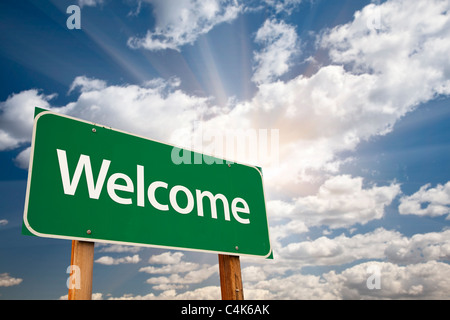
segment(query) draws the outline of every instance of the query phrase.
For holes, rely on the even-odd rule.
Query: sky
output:
[[[21,1],[3,0],[0,6],[0,299],[66,299],[71,241],[21,235],[34,111],[35,106],[187,148],[200,147],[204,152],[262,167],[273,260],[240,257],[245,299],[450,299],[450,81],[450,1],[435,0],[339,1],[313,0],[202,0],[119,0]],[[94,299],[220,299],[217,254],[97,243],[95,248],[93,291]],[[258,152],[249,144],[245,153],[220,147],[219,140],[251,131],[257,135]],[[72,11],[66,12],[70,4],[80,7],[80,29],[69,28]]]

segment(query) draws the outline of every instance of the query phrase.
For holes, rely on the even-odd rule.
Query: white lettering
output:
[[[187,214],[191,212],[194,206],[194,201],[192,193],[186,187],[179,185],[177,185],[172,188],[169,195],[170,201],[170,203],[174,209],[178,212],[182,214]],[[179,191],[181,191],[185,193],[188,201],[187,200],[187,205],[184,209],[179,206],[177,202],[176,196]]]
[[[129,192],[134,192],[134,186],[132,180],[126,175],[122,173],[116,173],[112,175],[111,175],[107,183],[107,188],[108,194],[112,200],[118,203],[123,204],[132,204],[132,199],[130,198],[122,198],[118,196],[115,192],[115,190],[117,190]],[[123,185],[117,184],[114,182],[118,179],[123,179],[126,183],[126,185]]]
[[[156,189],[161,187],[167,189],[168,185],[165,183],[160,181],[156,181],[152,183],[151,183],[148,189],[148,198],[152,206],[159,210],[164,211],[168,211],[170,206],[161,204],[156,200],[155,195]]]
[[[83,169],[85,170],[87,185],[90,198],[94,199],[98,199],[100,195],[106,176],[111,161],[107,160],[103,160],[99,174],[95,186],[94,185],[92,170],[91,166],[90,157],[85,155],[80,155],[80,157],[73,176],[72,181],[70,181],[67,159],[65,150],[61,150],[57,149],[57,152],[60,169],[61,176],[63,185],[64,193],[70,195],[74,195],[76,191]]]
[[[225,220],[230,221],[230,216],[228,202],[226,198],[223,194],[218,193],[215,197],[211,192],[207,191],[201,192],[200,190],[196,190],[197,207],[198,215],[199,216],[203,216],[203,197],[206,196],[210,199],[211,207],[211,217],[215,219],[217,219],[217,211],[216,202],[218,198],[222,201],[224,209],[224,214]]]
[[[145,203],[144,190],[144,168],[143,166],[137,165],[137,205],[141,207],[144,207]]]
[[[247,203],[244,199],[240,198],[235,198],[232,202],[231,209],[233,216],[237,221],[243,224],[248,224],[250,223],[249,219],[245,219],[241,218],[238,214],[238,212],[249,214],[250,213],[249,208]],[[245,207],[241,208],[237,207],[237,204],[240,203]]]

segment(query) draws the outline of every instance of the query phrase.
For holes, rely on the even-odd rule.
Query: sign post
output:
[[[220,254],[218,255],[219,263],[219,270],[220,278],[221,294],[222,300],[244,300],[244,296],[243,289],[239,256],[224,255]]]
[[[71,277],[77,277],[77,279],[70,280],[71,285],[69,287],[68,300],[91,300],[92,296],[93,265],[94,253],[94,242],[72,240],[71,263]]]

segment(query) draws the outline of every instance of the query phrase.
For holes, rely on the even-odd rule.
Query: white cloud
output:
[[[349,227],[355,224],[365,224],[370,221],[376,219],[381,219],[384,215],[385,209],[400,192],[400,187],[397,183],[392,183],[388,186],[383,186],[379,187],[375,185],[369,188],[363,188],[363,180],[360,176],[354,178],[348,175],[339,175],[331,178],[325,181],[319,188],[317,194],[296,199],[292,218],[300,219],[308,226],[326,225],[333,229],[343,227]]]
[[[330,56],[335,63],[345,63],[354,73],[368,73],[377,75],[377,89],[373,93],[372,99],[381,102],[387,110],[392,109],[393,112],[406,112],[414,105],[432,98],[437,94],[450,94],[450,82],[449,77],[450,63],[447,59],[443,58],[450,48],[450,3],[446,1],[416,1],[413,7],[409,1],[399,0],[386,2],[377,6],[372,4],[357,12],[352,22],[335,28],[322,37],[322,46],[330,50]],[[380,27],[376,29],[367,28],[367,24],[375,15],[380,15]]]
[[[199,36],[208,32],[215,26],[220,23],[232,21],[237,17],[242,8],[236,0],[152,0],[144,0],[153,5],[153,11],[156,22],[155,31],[148,30],[144,37],[132,37],[128,39],[128,45],[132,48],[144,48],[150,50],[158,50],[171,49],[178,50],[183,45],[193,43]]]
[[[162,284],[158,285],[152,286],[152,289],[155,290],[164,291],[166,292],[176,290],[183,289],[187,287],[186,285],[176,284]]]
[[[303,266],[308,265],[316,266],[321,265],[339,265],[365,259],[378,259],[387,260],[394,263],[405,264],[410,264],[434,260],[439,261],[450,261],[450,230],[420,234],[416,234],[409,238],[396,231],[379,228],[373,231],[363,234],[359,234],[349,237],[343,234],[334,238],[330,238],[323,236],[311,241],[306,241],[295,243],[290,243],[283,247],[277,250],[278,255],[283,259],[295,260]]]
[[[260,299],[283,299],[287,300],[304,299],[447,299],[450,294],[450,265],[445,263],[432,261],[404,266],[389,262],[370,261],[347,268],[340,272],[332,271],[316,275],[307,275],[296,272],[288,276],[265,277],[261,276],[248,280],[244,280],[244,295],[247,300]],[[220,288],[216,286],[208,286],[179,293],[175,290],[185,288],[181,285],[163,284],[157,286],[164,291],[158,295],[151,293],[144,295],[125,294],[120,297],[108,297],[112,300],[146,300],[169,299],[207,299],[216,300],[220,299]],[[374,274],[373,270],[377,270],[381,285],[379,289],[369,289],[367,285],[368,278]],[[243,275],[251,274],[263,271],[258,267],[248,267],[243,269]],[[97,294],[100,298],[105,295]]]
[[[369,262],[361,264],[345,270],[340,274],[330,273],[327,280],[332,283],[338,284],[340,288],[340,294],[343,299],[447,299],[450,295],[450,265],[434,261],[429,261],[424,263],[401,266],[386,262]],[[367,271],[369,266],[377,266],[380,271],[381,289],[367,289],[367,280],[370,275]]]
[[[139,269],[140,272],[145,272],[151,274],[164,274],[181,273],[193,271],[199,268],[199,264],[191,262],[179,261],[181,262],[179,262],[175,264],[170,264],[160,267],[156,267],[152,266],[144,267]]]
[[[158,78],[141,86],[134,85],[108,86],[103,80],[91,79],[82,76],[76,78],[72,84],[70,89],[80,88],[80,94],[76,100],[62,107],[53,107],[48,103],[55,95],[45,95],[34,89],[11,95],[6,101],[0,103],[0,151],[12,149],[31,142],[34,108],[39,107],[91,121],[158,140],[171,142],[176,144],[176,135],[172,136],[179,128],[185,128],[189,131],[193,122],[201,118],[203,114],[208,114],[209,99],[191,96],[177,89],[180,81],[174,78],[164,81]],[[25,149],[15,159],[16,164],[22,168],[28,168],[30,149]]]
[[[80,87],[80,92],[85,92],[104,89],[106,86],[106,82],[102,80],[95,79],[89,78],[85,76],[77,76],[72,83],[68,93],[70,94],[75,88]]]
[[[103,294],[101,293],[92,293],[91,298],[92,296],[92,300],[103,300]],[[68,300],[68,295],[63,295],[58,298],[58,300]]]
[[[0,226],[4,226],[8,224],[8,220],[4,219],[1,219],[0,222]]]
[[[203,282],[211,276],[219,271],[217,264],[213,265],[205,264],[201,265],[197,263],[182,261],[184,254],[181,252],[165,252],[158,255],[154,255],[149,258],[149,263],[156,264],[162,266],[149,266],[140,268],[138,272],[145,272],[151,274],[166,274],[169,276],[153,276],[146,281],[146,283],[151,284],[154,290],[160,290],[164,291],[160,296],[156,297],[155,296],[147,297],[152,299],[170,295],[167,299],[173,299],[176,295],[176,290],[188,288],[190,284],[197,284]]]
[[[181,300],[191,300],[189,299],[196,300],[220,300],[220,288],[216,286],[206,286],[208,287],[199,288],[192,291],[188,291],[173,296],[174,299]]]
[[[339,297],[338,292],[333,288],[331,284],[323,280],[321,276],[307,275],[297,274],[293,275],[273,278],[257,282],[253,284],[247,284],[244,288],[244,294],[247,299],[251,298],[246,296],[247,290],[251,292],[257,290],[259,291],[259,299],[272,299],[281,300],[285,299],[289,300],[304,299],[338,299]]]
[[[406,266],[401,266],[387,262],[372,261],[353,266],[339,273],[332,271],[317,276],[313,275],[305,275],[297,273],[286,277],[278,277],[254,283],[248,283],[246,287],[248,291],[259,290],[258,299],[447,299],[450,294],[450,284],[449,280],[450,270],[450,265],[434,261]],[[370,266],[376,266],[380,271],[381,288],[370,290],[367,286],[367,279],[373,274],[367,271]]]
[[[391,241],[399,240],[403,239],[400,233],[380,228],[366,234],[359,234],[352,237],[348,237],[343,234],[332,239],[323,236],[312,241],[307,241],[296,243],[291,243],[279,250],[279,254],[284,258],[288,259],[292,259],[300,261],[302,265],[339,265],[352,262],[363,259],[381,259],[385,257],[384,252]]]
[[[290,221],[282,224],[271,226],[270,227],[270,233],[271,239],[276,240],[284,238],[290,235],[299,234],[304,233],[309,231],[308,227],[306,225],[303,221],[297,220],[292,220]],[[269,209],[270,214],[272,213]]]
[[[206,108],[207,99],[190,96],[179,90],[175,90],[168,92],[165,86],[156,87],[142,87],[135,85],[127,85],[125,86],[109,86],[100,90],[93,90],[86,92],[82,92],[77,101],[67,105],[69,114],[83,119],[87,119],[113,127],[145,136],[158,140],[168,141],[175,130],[193,122]]]
[[[261,281],[266,279],[267,277],[266,273],[262,267],[258,266],[250,266],[243,268],[241,271],[242,277],[242,281],[245,282],[256,282]]]
[[[177,264],[181,262],[181,258],[185,255],[181,252],[175,252],[173,253],[169,252],[165,252],[163,253],[158,255],[154,255],[150,257],[148,262],[150,263],[157,264]]]
[[[179,286],[175,286],[174,288],[166,290],[160,294],[156,295],[152,293],[145,295],[139,295],[135,296],[131,294],[126,294],[122,296],[117,298],[113,297],[107,298],[110,300],[169,300],[167,299],[174,300],[220,300],[220,288],[216,286],[208,286],[196,289],[191,291],[187,291],[182,293],[177,293],[176,290]],[[157,287],[163,287],[161,285]]]
[[[44,94],[35,89],[30,89],[19,93],[10,95],[5,102],[0,102],[0,151],[2,151],[16,148],[25,143],[29,143],[31,139],[34,109],[36,107],[51,109],[49,102],[52,99],[56,96],[55,94],[49,95]]]
[[[13,160],[16,166],[23,169],[28,170],[31,151],[31,147],[28,147],[19,153],[14,160]]]
[[[95,6],[103,4],[104,0],[78,0],[78,4],[80,7],[87,6],[95,7]]]
[[[5,287],[14,286],[20,284],[23,280],[24,279],[11,277],[8,273],[1,273],[0,276],[0,287]]]
[[[167,277],[165,276],[148,278],[146,282],[150,284],[193,284],[200,283],[207,279],[215,273],[218,273],[218,265],[203,265],[200,269],[187,272],[184,276],[181,276],[177,273],[171,275]]]
[[[264,0],[264,1],[267,5],[271,6],[275,9],[276,13],[285,12],[289,14],[291,14],[294,9],[303,1],[301,0]]]
[[[138,254],[131,256],[127,256],[120,258],[114,258],[109,256],[105,256],[98,258],[95,262],[100,264],[109,265],[128,264],[135,264],[140,262],[141,260]]]
[[[294,55],[298,54],[300,50],[298,46],[298,38],[294,26],[288,25],[282,21],[278,22],[273,19],[268,19],[256,33],[255,41],[264,47],[259,51],[254,53],[254,58],[256,65],[252,79],[257,84],[270,82],[276,79],[280,76],[286,73],[289,69],[291,61]]]
[[[450,181],[443,185],[439,184],[434,188],[430,188],[432,184],[427,184],[423,186],[415,193],[410,196],[403,196],[400,200],[400,204],[398,209],[400,214],[412,214],[422,216],[429,216],[433,217],[450,214]],[[450,215],[446,217],[449,219]]]
[[[378,6],[372,4],[356,14],[353,21],[322,33],[317,39],[322,49],[328,50],[332,64],[320,68],[318,72],[309,77],[300,76],[284,82],[280,81],[260,84],[259,90],[251,101],[240,103],[226,116],[211,120],[211,126],[217,128],[224,126],[233,127],[234,118],[253,119],[247,125],[259,128],[280,128],[280,166],[266,176],[275,184],[284,190],[297,189],[300,181],[314,182],[316,175],[324,172],[336,174],[341,164],[347,160],[336,157],[339,152],[353,150],[362,141],[391,132],[396,122],[407,113],[413,111],[418,104],[433,99],[437,94],[450,94],[450,62],[443,59],[450,48],[450,25],[448,2],[420,1],[417,6],[411,6],[408,1],[388,1]],[[367,22],[381,11],[381,27],[377,29],[367,27]],[[237,125],[243,125],[242,119]]]
[[[95,247],[101,247],[99,251],[100,252],[110,252],[121,253],[126,252],[135,253],[139,252],[142,248],[143,247],[133,246],[122,245],[112,244],[110,245],[102,243],[97,242]]]
[[[410,238],[405,238],[393,239],[389,244],[385,250],[385,254],[388,260],[397,263],[404,264],[408,264],[428,261],[432,260],[443,261],[450,261],[450,229],[442,232],[434,232],[423,234],[418,234],[414,235]]]
[[[248,269],[246,275],[252,270],[258,270],[256,277],[270,278],[277,274],[284,274],[289,271],[296,272],[300,268],[307,266],[334,266],[354,263],[365,260],[380,260],[402,265],[421,263],[431,261],[450,262],[450,230],[445,230],[441,232],[433,232],[422,234],[416,234],[410,237],[406,237],[397,231],[379,228],[370,232],[348,236],[342,234],[333,238],[322,236],[316,239],[285,244],[272,240],[276,259],[269,263],[252,260],[246,260],[261,266]],[[253,282],[252,275],[244,281]]]

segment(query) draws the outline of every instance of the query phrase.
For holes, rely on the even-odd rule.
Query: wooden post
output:
[[[220,254],[218,256],[219,262],[220,282],[221,288],[221,292],[222,300],[244,300],[243,288],[241,274],[240,261],[239,256],[224,255]]]
[[[71,264],[72,268],[71,276],[78,277],[74,282],[69,287],[68,300],[91,300],[92,296],[93,263],[94,253],[94,242],[91,242],[72,240]]]

